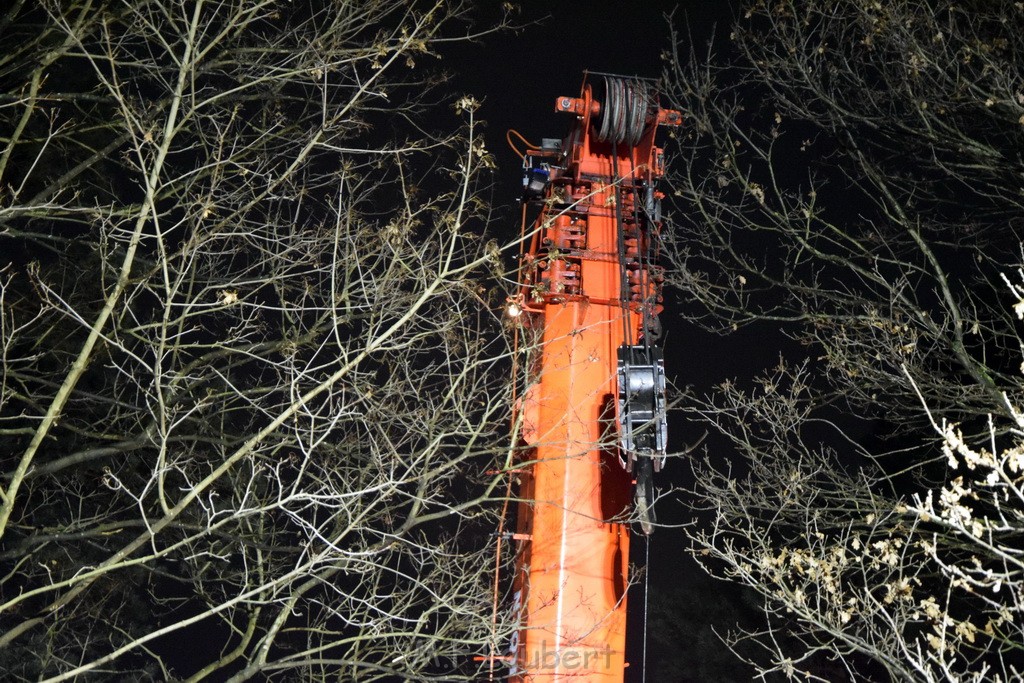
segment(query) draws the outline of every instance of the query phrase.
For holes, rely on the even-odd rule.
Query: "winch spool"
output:
[[[597,129],[597,136],[599,141],[635,146],[642,138],[649,116],[652,99],[649,86],[639,81],[606,76],[603,79],[603,97],[601,104],[600,125]]]

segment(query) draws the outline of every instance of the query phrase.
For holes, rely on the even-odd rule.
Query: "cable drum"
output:
[[[601,106],[601,119],[597,134],[598,140],[604,142],[623,143],[629,146],[634,146],[640,141],[646,125],[652,99],[648,86],[638,81],[603,76],[604,95]]]

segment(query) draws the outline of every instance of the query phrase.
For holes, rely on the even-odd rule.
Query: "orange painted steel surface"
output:
[[[677,124],[679,115],[633,95],[624,84],[605,80],[605,97],[618,94],[622,121],[606,120],[610,106],[596,100],[587,84],[580,98],[560,97],[555,108],[578,117],[558,149],[549,143],[526,156],[527,178],[537,178],[534,196],[542,207],[521,272],[522,289],[513,309],[527,311],[525,324],[535,331],[539,347],[532,357],[532,382],[520,404],[527,462],[520,471],[521,487],[518,520],[515,600],[522,627],[509,655],[512,681],[623,681],[625,666],[629,531],[632,478],[621,466],[616,421],[618,347],[638,344],[647,322],[660,312],[658,271],[638,258],[659,225],[639,215],[654,195],[653,184],[662,174],[662,153],[653,140],[659,124]],[[650,230],[639,229],[645,219]]]

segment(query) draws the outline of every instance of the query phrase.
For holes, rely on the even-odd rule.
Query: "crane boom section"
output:
[[[625,666],[627,587],[629,583],[629,517],[639,520],[645,533],[650,533],[651,473],[659,468],[665,456],[664,371],[656,339],[660,332],[662,271],[656,265],[661,195],[653,186],[663,173],[663,154],[654,141],[659,124],[679,125],[679,113],[659,108],[654,90],[641,81],[608,76],[593,86],[585,83],[580,97],[558,97],[555,109],[576,116],[567,136],[526,153],[524,160],[524,199],[540,207],[520,271],[521,290],[514,304],[535,336],[529,384],[520,406],[527,457],[521,472],[515,604],[522,625],[511,653],[511,681],[622,681]]]

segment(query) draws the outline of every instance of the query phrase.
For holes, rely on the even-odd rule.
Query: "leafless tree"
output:
[[[711,424],[730,441],[735,458],[717,449],[696,465],[695,501],[705,511],[690,537],[709,571],[761,593],[768,624],[764,631],[731,637],[763,648],[749,658],[763,677],[780,671],[792,677],[915,680],[1020,680],[1024,672],[1024,553],[1024,466],[1021,462],[1021,282],[1019,277],[1024,133],[1024,7],[1017,3],[785,1],[745,3],[724,43],[700,55],[677,38],[665,72],[670,96],[689,118],[689,129],[678,138],[672,181],[676,203],[670,275],[692,303],[690,320],[722,333],[753,323],[780,329],[807,353],[803,360],[793,352],[759,378],[728,380],[710,394],[690,396],[690,416]]]
[[[478,135],[473,98],[444,96],[423,66],[445,41],[470,39],[499,27],[474,27],[465,2],[278,0],[17,0],[0,18],[5,53],[0,56],[0,254],[0,437],[0,666],[8,679],[241,680],[471,680],[504,624],[493,621],[491,576],[496,489],[486,470],[507,466],[508,351],[491,277],[500,269],[501,246],[482,237],[490,215],[482,196],[491,160]]]

